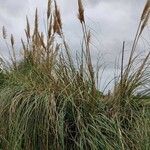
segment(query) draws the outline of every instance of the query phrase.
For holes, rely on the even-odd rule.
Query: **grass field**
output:
[[[81,52],[76,59],[73,58],[72,51],[67,43],[62,27],[61,14],[56,2],[49,0],[47,10],[47,30],[46,34],[39,30],[38,15],[38,9],[35,13],[34,29],[33,31],[27,17],[26,34],[26,40],[21,40],[22,44],[22,50],[23,55],[21,60],[17,61],[15,50],[15,42],[12,34],[10,38],[11,50],[11,66],[4,62],[4,66],[0,73],[0,149],[5,150],[94,150],[150,150],[150,87],[144,88],[149,82],[150,75],[149,60],[150,53],[146,54],[145,58],[141,61],[137,69],[133,69],[135,63],[138,58],[135,54],[138,41],[148,21],[150,13],[150,1],[148,0],[141,16],[139,25],[130,53],[127,65],[124,65],[124,49],[125,43],[123,41],[121,61],[121,72],[111,92],[107,94],[102,93],[97,87],[98,72],[99,66],[94,67],[91,58],[91,35],[86,23],[84,15],[84,9],[81,0],[78,0],[78,19],[81,23],[83,39],[82,40]],[[2,31],[4,40],[7,42],[7,34],[4,26]],[[139,95],[135,95],[139,89],[143,89]],[[61,40],[61,44],[57,42],[58,35]]]

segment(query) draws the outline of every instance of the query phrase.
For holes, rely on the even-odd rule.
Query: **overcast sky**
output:
[[[142,10],[146,1],[147,0],[84,0],[85,13],[87,24],[91,29],[93,37],[93,52],[92,50],[93,60],[95,60],[98,52],[99,53],[103,54],[104,61],[109,64],[110,68],[108,67],[111,71],[113,65],[121,50],[122,41],[126,41],[126,48],[127,52],[128,52],[134,37]],[[0,29],[4,25],[7,29],[8,33],[13,33],[16,38],[16,41],[19,46],[21,36],[24,31],[25,25],[25,18],[28,14],[30,22],[33,21],[35,8],[38,7],[41,18],[40,23],[41,26],[44,30],[44,15],[46,12],[46,6],[47,0],[0,0]],[[77,19],[77,0],[57,0],[60,9],[62,14],[63,25],[64,31],[69,42],[72,48],[76,50],[80,47],[76,46],[80,44],[81,40],[78,39],[81,38],[81,28],[78,20]],[[149,27],[147,27],[139,46],[139,50],[146,51],[147,49],[146,40],[149,40],[149,33],[146,31],[149,31]],[[7,52],[5,45],[0,38],[0,53],[6,56]],[[112,74],[110,70],[110,74]]]

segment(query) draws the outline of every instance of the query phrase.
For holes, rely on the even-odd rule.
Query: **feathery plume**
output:
[[[26,33],[28,38],[30,38],[30,26],[29,21],[27,15],[26,18]]]
[[[56,15],[54,15],[54,19],[53,28],[54,33],[59,33],[57,34],[61,35],[61,33],[58,21]]]
[[[7,35],[7,33],[5,27],[3,25],[2,30],[2,34],[4,39],[6,39]]]
[[[38,32],[38,9],[36,7],[35,18],[34,24],[35,22],[34,30],[34,34],[37,34]]]
[[[57,5],[56,1],[54,1],[55,5],[55,15],[57,19],[58,24],[60,29],[62,29],[62,24],[60,12]]]
[[[146,15],[141,26],[140,32],[139,35],[141,35],[144,29],[147,24],[150,17],[150,10]]]
[[[26,50],[26,47],[24,42],[22,38],[21,40],[21,44],[22,43],[23,50]]]
[[[14,38],[12,34],[11,35],[11,44],[13,48],[14,46]]]
[[[51,0],[48,0],[47,9],[47,19],[49,19],[51,12]]]
[[[52,26],[53,20],[53,16],[51,15],[49,24],[48,33],[48,38],[50,38],[52,33],[52,28],[53,24]]]
[[[141,17],[141,21],[143,21],[145,17],[145,15],[146,17],[150,10],[150,0],[147,0],[147,2],[142,13]]]
[[[84,12],[83,5],[81,0],[78,0],[78,18],[82,24],[83,23],[85,22],[84,16]]]
[[[62,25],[61,17],[60,12],[57,5],[56,1],[54,0],[55,8],[54,14],[54,18],[53,29],[54,33],[59,33],[57,34],[61,35]]]

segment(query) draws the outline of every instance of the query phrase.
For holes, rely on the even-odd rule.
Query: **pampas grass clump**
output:
[[[106,95],[97,89],[96,81],[97,77],[91,58],[91,50],[90,45],[91,35],[85,21],[84,10],[81,0],[78,0],[78,19],[81,24],[83,37],[81,57],[77,59],[77,65],[71,54],[73,54],[66,40],[63,30],[63,23],[61,19],[61,14],[55,0],[54,1],[48,0],[47,15],[47,25],[46,34],[40,31],[38,19],[38,10],[36,9],[33,34],[32,32],[28,18],[26,18],[27,25],[25,30],[26,36],[26,40],[21,39],[23,56],[22,60],[18,62],[16,58],[15,47],[15,41],[12,34],[10,39],[11,47],[11,65],[3,68],[0,73],[0,149],[5,150],[72,150],[70,149],[79,150],[136,150],[148,150],[150,147],[150,100],[148,88],[139,95],[135,94],[137,90],[149,82],[150,75],[149,72],[149,58],[150,52],[141,62],[140,67],[133,72],[134,63],[137,58],[134,54],[136,50],[136,46],[141,35],[147,23],[150,12],[150,1],[148,0],[143,12],[133,44],[127,66],[123,66],[125,42],[123,42],[122,54],[121,73],[112,92]],[[3,38],[7,41],[7,35],[6,30],[3,26]],[[62,42],[61,44],[56,41],[56,34],[60,37]]]

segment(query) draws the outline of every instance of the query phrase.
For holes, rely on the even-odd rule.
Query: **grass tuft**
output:
[[[137,69],[134,68],[134,64],[138,58],[135,54],[137,44],[149,18],[149,2],[148,0],[142,14],[141,19],[131,50],[129,60],[126,67],[124,63],[124,56],[125,42],[123,42],[121,64],[121,73],[112,91],[107,94],[100,92],[96,84],[99,77],[95,72],[98,72],[93,65],[91,57],[91,33],[87,26],[85,21],[83,4],[81,0],[78,0],[78,18],[81,23],[83,38],[81,57],[78,57],[77,63],[71,54],[73,54],[65,38],[62,25],[61,14],[55,1],[48,0],[47,15],[47,31],[46,35],[40,31],[39,24],[39,18],[37,8],[35,13],[34,30],[32,34],[29,21],[26,16],[26,40],[21,39],[23,56],[21,61],[17,61],[15,47],[15,41],[12,34],[10,40],[12,52],[11,59],[12,63],[0,70],[0,149],[11,150],[64,150],[77,149],[82,150],[86,149],[99,150],[148,150],[150,147],[150,107],[149,87],[145,88],[139,95],[135,94],[149,83],[149,61],[150,53],[142,60]],[[7,40],[5,26],[2,31],[4,40]],[[57,33],[63,42],[61,44],[57,42]]]

